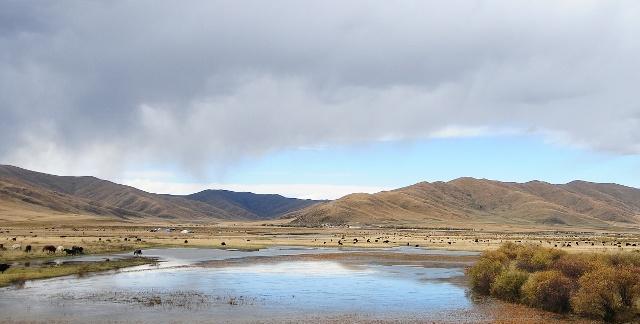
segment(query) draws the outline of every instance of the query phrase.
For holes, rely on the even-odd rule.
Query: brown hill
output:
[[[578,181],[558,185],[537,181],[522,183],[514,183],[468,178],[461,178],[447,182],[421,183],[399,189],[372,194],[351,194],[337,200],[312,206],[289,214],[284,217],[293,219],[291,224],[316,226],[323,224],[339,225],[344,224],[409,224],[435,226],[449,226],[492,225],[547,226],[551,227],[561,225],[605,228],[613,225],[626,227],[639,225],[640,221],[640,190],[615,184],[601,184]]]
[[[198,199],[204,196],[196,194],[188,196],[163,195],[150,193],[131,187],[92,177],[57,176],[6,165],[0,165],[0,216],[22,215],[27,211],[43,214],[49,213],[89,215],[124,220],[141,218],[189,221],[224,220],[246,220],[276,218],[287,212],[293,211],[316,203],[316,201],[287,198],[280,196],[245,193],[233,193],[234,199],[224,199],[232,194],[226,192],[216,199]],[[267,200],[276,205],[284,206],[281,210],[261,209],[264,204],[252,204],[252,200],[260,201]],[[214,196],[217,190],[209,190],[209,196]]]

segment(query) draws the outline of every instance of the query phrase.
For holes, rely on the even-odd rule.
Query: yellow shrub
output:
[[[569,310],[569,302],[573,284],[571,280],[558,271],[552,270],[532,273],[522,287],[522,293],[523,301],[530,306],[556,312],[563,312]]]
[[[527,272],[513,269],[508,269],[501,272],[495,279],[490,289],[491,295],[500,299],[512,302],[518,302],[521,298],[521,287],[526,282],[529,275]]]
[[[496,260],[481,258],[476,264],[467,270],[467,274],[469,278],[470,284],[473,290],[480,293],[485,294],[489,294],[491,285],[495,279],[500,273],[502,271],[503,267],[502,263]]]

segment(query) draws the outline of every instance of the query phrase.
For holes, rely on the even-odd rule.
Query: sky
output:
[[[488,0],[414,1],[221,1],[46,1],[0,1],[0,163],[61,175],[93,175],[153,192],[188,193],[210,188],[281,194],[300,198],[333,199],[352,192],[374,192],[408,185],[421,181],[445,181],[465,176],[521,182],[535,179],[559,184],[576,179],[640,186],[640,104],[637,93],[640,82],[640,3],[636,1],[494,1]]]

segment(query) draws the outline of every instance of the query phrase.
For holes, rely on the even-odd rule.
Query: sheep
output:
[[[12,247],[13,250],[20,250],[21,248],[21,244],[13,244]]]

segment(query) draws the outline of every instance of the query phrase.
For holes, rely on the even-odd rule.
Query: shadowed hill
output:
[[[447,182],[423,182],[399,189],[372,194],[351,194],[337,200],[309,207],[284,216],[293,219],[292,224],[316,226],[322,224],[416,224],[438,226],[482,224],[492,225],[540,225],[552,227],[559,225],[598,227],[604,228],[613,224],[620,226],[632,226],[640,223],[640,190],[615,184],[601,184],[578,181],[559,185],[536,181],[524,183],[515,183],[469,178],[461,178]]]
[[[301,209],[319,202],[315,200],[305,200],[292,198],[288,198],[275,194],[258,194],[247,192],[236,192],[225,190],[206,190],[197,193],[185,196],[185,198],[198,201],[217,206],[224,206],[226,210],[237,210],[238,213],[242,212],[247,213],[244,217],[254,219],[271,219],[293,211]]]

